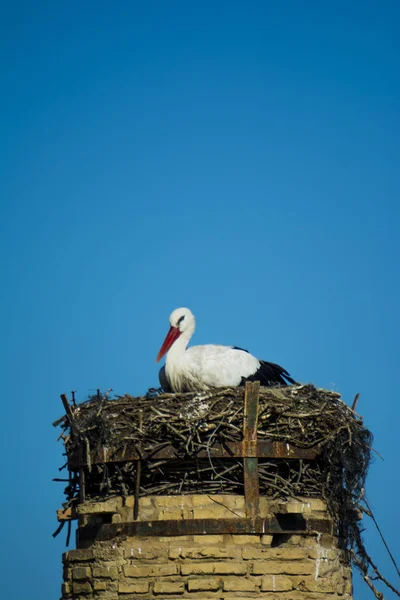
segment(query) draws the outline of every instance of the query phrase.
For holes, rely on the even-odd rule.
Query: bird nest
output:
[[[72,506],[82,500],[82,469],[85,474],[84,499],[102,499],[115,494],[124,496],[134,494],[138,460],[141,464],[140,486],[136,491],[140,496],[174,494],[243,494],[243,459],[231,451],[243,442],[244,388],[230,388],[207,393],[186,393],[151,395],[135,398],[128,395],[111,399],[106,395],[97,394],[75,407],[66,405],[67,414],[54,424],[61,425],[70,474],[67,487],[65,507]],[[272,452],[259,456],[258,466],[260,494],[272,498],[320,497],[326,500],[332,513],[345,522],[360,499],[370,460],[372,434],[364,427],[361,419],[341,399],[339,394],[308,385],[259,389],[257,435],[259,446],[270,441]],[[282,445],[292,448],[289,453],[282,452]]]

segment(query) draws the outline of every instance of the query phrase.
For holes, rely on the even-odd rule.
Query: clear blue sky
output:
[[[55,512],[63,500],[63,485],[51,482],[63,460],[52,421],[63,413],[59,393],[77,389],[79,400],[98,387],[138,395],[158,384],[155,358],[168,327],[168,315],[174,307],[189,305],[198,319],[195,343],[216,342],[243,346],[259,357],[283,364],[297,379],[341,391],[349,404],[360,391],[359,409],[375,436],[375,447],[386,460],[375,459],[368,482],[368,497],[394,553],[398,539],[398,446],[399,274],[400,4],[396,1],[275,2],[249,1],[46,2],[39,0],[3,4],[1,11],[0,176],[2,284],[2,433],[1,438],[2,518],[1,564],[3,597],[24,600],[55,600],[59,593],[64,533],[54,541]],[[365,541],[386,576],[396,583],[396,575],[370,523]],[[356,600],[373,596],[356,580]]]

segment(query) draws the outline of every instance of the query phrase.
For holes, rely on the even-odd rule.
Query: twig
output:
[[[360,395],[360,393],[357,393],[355,396],[353,403],[350,410],[355,411]]]
[[[365,496],[363,500],[366,505],[369,512],[369,516],[373,521],[390,558],[396,570],[399,577],[400,577],[400,571],[398,566],[395,560],[393,555],[390,550],[381,530],[371,509]]]

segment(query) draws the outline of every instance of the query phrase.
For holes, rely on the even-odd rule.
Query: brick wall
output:
[[[346,563],[341,540],[329,534],[295,535],[245,535],[223,534],[157,537],[133,537],[105,542],[86,543],[86,547],[64,553],[64,581],[62,591],[62,600],[83,599],[123,600],[146,599],[227,599],[248,600],[255,597],[270,600],[352,600],[351,570]],[[140,502],[139,520],[191,519],[208,518],[244,518],[244,500],[242,496],[194,496],[164,496],[142,498]],[[101,522],[106,514],[108,521],[115,523],[133,521],[133,498],[128,497],[124,503],[120,497],[100,503],[86,503],[78,506],[79,526]],[[317,518],[326,518],[325,506],[320,500],[308,499],[298,502],[270,502],[261,498],[261,516],[270,516],[275,513],[300,513]]]

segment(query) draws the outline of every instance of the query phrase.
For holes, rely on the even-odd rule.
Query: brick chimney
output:
[[[134,496],[112,498],[103,502],[86,502],[78,506],[79,523],[77,535],[77,549],[64,553],[64,582],[62,588],[62,600],[99,598],[104,600],[163,599],[249,599],[258,598],[288,600],[352,600],[351,570],[347,562],[342,539],[333,533],[334,525],[327,512],[324,502],[316,498],[284,502],[260,498],[260,515],[254,523],[254,534],[246,523],[245,497],[236,495],[177,495],[171,496],[152,496],[141,498],[138,521],[133,520]],[[206,526],[213,522],[213,534]]]
[[[143,443],[144,411],[126,397],[121,405],[99,404],[89,420],[84,412],[91,410],[90,402],[75,410],[63,398],[66,414],[64,428],[69,428],[70,436],[65,438],[70,473],[69,502],[58,512],[59,520],[77,519],[76,549],[67,551],[63,557],[62,600],[164,600],[191,599],[246,600],[262,598],[269,600],[352,600],[352,577],[346,545],[346,529],[323,499],[324,495],[304,479],[304,473],[322,460],[319,448],[261,437],[271,415],[259,406],[259,383],[246,384],[246,393],[231,391],[242,410],[241,416],[243,427],[240,441],[217,442],[215,435],[204,450],[191,451],[187,443],[185,451],[191,466],[190,477],[177,486],[165,464],[177,458],[177,443],[159,444],[154,452]],[[95,427],[93,418],[111,407],[101,426],[103,433],[118,413],[126,415],[130,406],[138,414],[131,427],[143,437],[121,448],[103,444],[94,450],[87,434]],[[216,461],[233,461],[241,467],[242,495],[231,491],[217,494],[201,491],[200,478],[196,479],[196,461],[211,463],[212,486],[225,477]],[[90,487],[95,465],[114,476],[124,491],[118,494],[102,493],[97,481]],[[296,409],[299,419],[309,417],[303,405],[296,400],[297,408],[291,408],[289,391],[275,390],[267,393],[286,405],[285,419],[292,419]],[[171,495],[149,493],[151,477],[160,461],[163,490],[175,489]],[[157,412],[165,417],[170,397],[163,408],[162,397],[148,422],[147,437],[152,427],[160,427]],[[313,493],[288,497],[285,472],[294,490],[311,486]],[[274,471],[274,478],[263,488],[261,484],[262,469]],[[307,395],[322,401],[322,392],[310,386]],[[341,411],[350,411],[343,402],[334,399],[331,405]],[[322,461],[313,473],[323,473]],[[208,425],[203,417],[201,423],[206,433]],[[306,432],[307,425],[300,424],[300,430]],[[122,465],[128,465],[131,470],[122,471]],[[314,414],[320,418],[319,404]],[[288,469],[280,471],[281,462]],[[179,460],[186,465],[181,452]],[[111,471],[117,463],[119,471]]]

